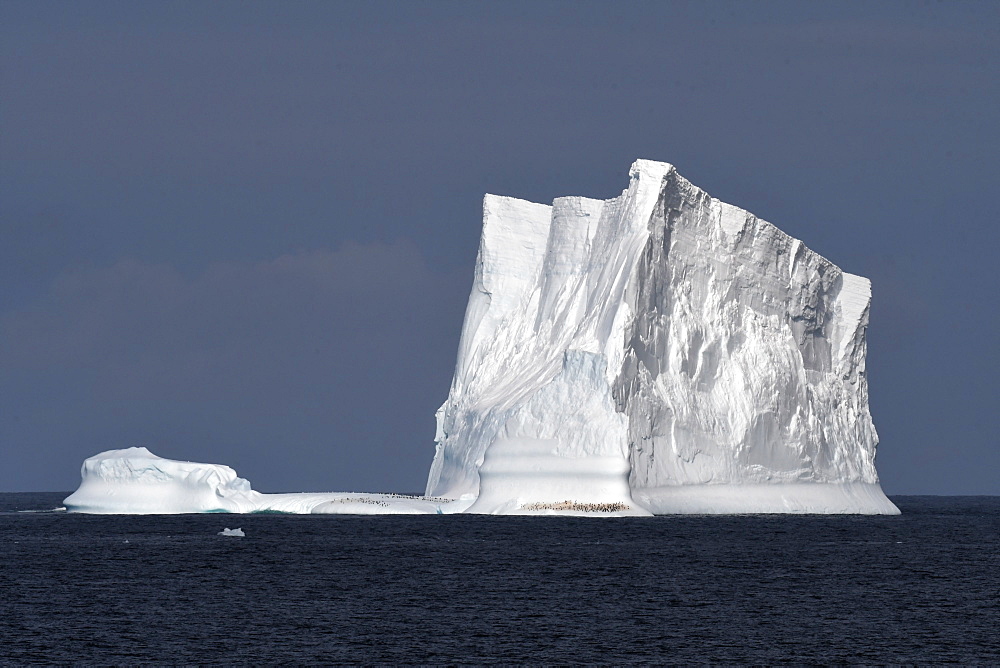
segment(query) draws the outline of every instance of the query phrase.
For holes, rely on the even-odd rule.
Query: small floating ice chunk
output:
[[[221,536],[242,537],[246,537],[244,531],[240,528],[233,529],[225,528],[224,530],[217,534]]]

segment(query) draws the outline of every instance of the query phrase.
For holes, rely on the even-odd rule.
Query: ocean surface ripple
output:
[[[0,494],[0,662],[16,664],[79,663],[317,664],[322,663],[753,663],[1000,663],[1000,553],[1000,497],[893,497],[903,516],[673,516],[619,519],[467,516],[305,516],[271,515],[93,516],[51,511],[66,494]],[[227,527],[241,527],[246,537],[216,535]]]

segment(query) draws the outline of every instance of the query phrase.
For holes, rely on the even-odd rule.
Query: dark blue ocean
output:
[[[631,519],[455,516],[302,516],[274,515],[92,516],[43,511],[59,506],[65,494],[0,494],[0,661],[9,664],[29,664],[518,663],[907,663],[1000,664],[1000,497],[893,497],[904,514],[899,517],[821,516],[681,516]],[[242,527],[246,538],[216,536],[224,527]]]

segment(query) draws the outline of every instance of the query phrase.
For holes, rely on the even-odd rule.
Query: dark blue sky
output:
[[[871,407],[881,439],[877,464],[887,493],[1000,493],[998,335],[996,187],[1000,152],[1000,2],[381,3],[285,2],[0,2],[0,491],[75,489],[81,460],[97,451],[143,444],[162,456],[230,464],[262,491],[422,491],[433,452],[434,412],[447,395],[480,232],[482,194],[490,192],[546,202],[559,195],[616,196],[626,184],[629,164],[638,157],[672,162],[693,183],[774,223],[845,269],[872,278],[874,295],[869,340]]]

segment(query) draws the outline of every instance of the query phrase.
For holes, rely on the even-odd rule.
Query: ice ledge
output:
[[[544,496],[520,488],[518,478],[531,474],[545,479],[550,457],[526,456],[515,471],[493,471],[502,483],[479,499],[443,499],[392,494],[335,492],[316,493],[263,494],[250,489],[250,484],[227,466],[172,460],[159,457],[142,447],[102,452],[84,461],[81,486],[63,502],[69,512],[97,514],[257,513],[268,512],[299,514],[453,514],[458,513],[581,516],[640,516],[652,514],[744,514],[771,513],[830,514],[900,514],[876,483],[821,484],[699,485],[661,487],[628,491],[621,481],[627,472],[598,458],[575,460],[576,474],[572,479],[553,477]],[[604,491],[596,496],[590,488],[595,485]]]
[[[269,494],[254,491],[247,480],[238,477],[229,466],[165,459],[141,447],[106,451],[87,459],[81,469],[82,480],[79,488],[63,502],[69,512],[96,514],[264,513],[315,514],[440,514],[462,512],[472,503],[471,499],[439,499],[392,494],[342,492]]]
[[[899,515],[900,511],[885,495],[878,483],[847,483],[723,484],[669,486],[632,490],[633,499],[655,514],[842,514]]]

